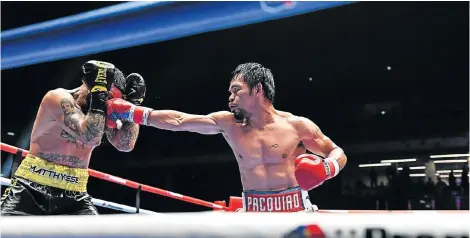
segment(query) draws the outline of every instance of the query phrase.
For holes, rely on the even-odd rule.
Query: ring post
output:
[[[24,150],[18,148],[18,149],[13,157],[13,160],[10,173],[10,177],[11,179],[18,168],[21,163],[23,159],[23,154]]]
[[[139,213],[140,205],[140,195],[142,190],[142,186],[140,183],[137,189],[136,196],[136,213]]]

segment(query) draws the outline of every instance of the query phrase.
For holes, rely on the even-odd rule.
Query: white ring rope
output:
[[[133,207],[121,204],[111,202],[99,199],[93,198],[92,199],[92,203],[96,206],[98,206],[106,208],[124,212],[129,213],[136,213],[137,209],[136,207]],[[11,184],[11,180],[7,178],[1,177],[0,178],[1,185],[9,186]],[[151,211],[143,209],[139,209],[139,213],[146,214],[162,214]]]
[[[86,216],[2,217],[2,238],[11,237],[45,238],[58,237],[64,238],[71,237],[90,238],[88,237],[113,238],[200,237],[244,237],[267,237],[271,238],[280,237],[396,237],[468,237],[469,229],[468,223],[469,213],[406,213],[356,214],[289,213],[252,213],[218,212],[210,212],[176,213],[165,214],[165,216],[155,216],[151,215],[143,216],[131,214],[92,216]]]

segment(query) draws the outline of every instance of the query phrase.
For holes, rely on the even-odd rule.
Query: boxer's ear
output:
[[[260,83],[258,83],[255,88],[256,91],[254,91],[258,94],[262,92],[262,84]]]

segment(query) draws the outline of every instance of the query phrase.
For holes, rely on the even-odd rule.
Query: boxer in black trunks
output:
[[[36,116],[31,136],[30,153],[25,157],[12,177],[11,184],[5,191],[1,200],[1,215],[93,215],[97,215],[98,211],[91,202],[91,196],[87,193],[88,167],[93,149],[100,145],[103,135],[106,134],[108,140],[114,147],[120,151],[128,152],[132,150],[139,134],[139,126],[131,122],[124,122],[117,126],[115,121],[106,121],[106,101],[111,98],[124,98],[140,105],[145,95],[145,82],[139,74],[131,74],[126,77],[112,64],[93,60],[84,63],[79,74],[83,83],[80,87],[73,90],[66,90],[61,88],[49,91],[43,98]]]

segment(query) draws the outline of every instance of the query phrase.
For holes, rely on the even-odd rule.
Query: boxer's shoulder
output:
[[[288,122],[295,128],[299,131],[301,132],[304,131],[308,131],[318,127],[317,126],[317,125],[309,119],[305,117],[293,115],[291,113],[291,116],[287,118]]]
[[[214,112],[208,115],[218,124],[224,123],[228,123],[232,122],[233,118],[233,114],[231,112],[225,111],[217,111],[219,112]]]
[[[302,123],[302,117],[294,115],[294,114],[287,112],[283,112],[278,115],[280,115],[284,117],[288,123],[293,124],[291,125],[296,126],[301,123]]]
[[[288,120],[295,115],[291,114],[293,113],[277,110],[276,110],[276,112],[279,116]]]
[[[301,123],[302,123],[302,121],[301,117],[295,115],[289,112],[282,111],[278,110],[276,110],[277,115],[282,118],[288,123],[293,126],[296,127]]]
[[[55,88],[57,89],[52,89],[47,92],[46,95],[61,95],[70,94],[69,91],[63,88]]]
[[[48,91],[43,98],[41,104],[59,104],[63,99],[72,100],[73,100],[73,97],[68,90],[61,88],[56,88],[58,89],[53,89]]]

